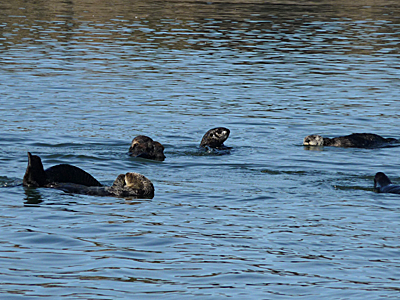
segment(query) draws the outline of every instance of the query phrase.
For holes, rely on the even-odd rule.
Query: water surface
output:
[[[305,135],[317,133],[329,137],[359,132],[371,132],[400,139],[398,109],[399,74],[400,7],[397,1],[270,1],[228,1],[201,2],[197,1],[51,1],[30,3],[15,1],[0,4],[0,124],[3,132],[0,140],[1,184],[0,293],[4,299],[59,297],[67,299],[185,299],[189,298],[304,299],[339,298],[343,299],[396,298],[399,290],[399,219],[398,195],[376,194],[372,189],[374,173],[382,171],[399,184],[400,148],[356,149],[325,148],[309,150],[300,145]],[[157,193],[152,200],[74,195],[51,189],[28,189],[19,185],[27,165],[27,150],[41,157],[46,168],[63,162],[81,167],[105,184],[111,184],[118,174],[130,171],[140,172],[153,181]],[[167,158],[164,163],[132,158],[126,154],[132,139],[139,134],[150,136],[164,145]],[[233,148],[229,155],[206,154],[197,149],[203,134],[209,129],[218,126],[230,127],[231,135],[225,144]]]

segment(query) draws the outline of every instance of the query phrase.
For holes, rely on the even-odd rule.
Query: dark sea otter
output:
[[[105,196],[112,196],[150,198],[154,198],[154,187],[150,180],[138,173],[132,173],[120,174],[114,182],[112,186],[104,186],[91,175],[85,171],[72,165],[64,164],[57,165],[44,170],[40,157],[32,154],[28,152],[28,165],[23,180],[23,185],[30,187],[48,187],[60,189],[68,192],[82,194]]]
[[[56,188],[64,191],[70,193],[82,194],[89,195],[106,196],[129,197],[144,199],[152,199],[154,196],[154,187],[151,181],[140,173],[129,172],[125,174],[120,174],[111,186],[87,186],[78,184],[70,183],[54,183],[49,185],[49,187]]]
[[[325,138],[319,135],[310,135],[304,138],[303,145],[308,146],[328,146],[343,147],[366,148],[370,148],[379,147],[399,142],[399,140],[392,138],[385,138],[381,136],[375,134],[367,133],[354,133],[350,135],[332,138]]]
[[[45,170],[44,170],[42,162],[39,156],[33,155],[28,151],[28,165],[25,174],[23,178],[23,185],[33,187],[44,187],[51,183],[57,182],[62,183],[71,183],[78,184],[86,186],[102,186],[102,184],[95,179],[95,178],[85,171],[77,167],[71,165],[65,164],[56,165]]]
[[[230,133],[230,130],[226,128],[222,127],[217,127],[219,128],[213,128],[206,132],[201,141],[200,146],[201,147],[205,148],[220,149],[231,149],[223,144],[228,138]]]
[[[392,184],[391,180],[382,172],[378,172],[375,176],[374,181],[374,188],[377,192],[382,193],[389,193],[400,194],[400,186]]]
[[[149,159],[155,160],[162,161],[166,158],[164,154],[164,147],[160,142],[154,141],[149,137],[143,135],[139,135],[133,139],[131,145],[129,149],[129,155],[131,156]]]

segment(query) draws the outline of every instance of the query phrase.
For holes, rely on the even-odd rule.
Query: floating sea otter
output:
[[[226,128],[222,127],[217,127],[219,128],[213,128],[206,132],[201,141],[200,146],[201,147],[205,148],[220,149],[224,150],[225,149],[231,149],[223,144],[228,138],[230,133],[230,130]]]
[[[143,135],[139,135],[133,139],[131,145],[129,149],[129,155],[131,156],[149,159],[155,160],[162,161],[166,158],[164,154],[164,147],[160,142],[154,141],[149,137]]]
[[[71,193],[83,194],[88,195],[107,196],[130,197],[144,199],[152,199],[154,196],[154,187],[151,181],[140,173],[129,172],[125,174],[120,174],[111,186],[86,186],[78,184],[70,183],[53,183],[48,186],[50,187],[60,189],[66,192]]]
[[[60,189],[67,192],[82,194],[105,196],[113,196],[143,198],[150,199],[154,197],[154,187],[150,180],[138,173],[132,173],[120,174],[114,182],[112,186],[104,186],[91,175],[85,171],[72,165],[64,164],[57,165],[44,170],[40,157],[32,154],[28,152],[28,166],[25,174],[23,178],[23,185],[30,187],[48,187]]]
[[[392,138],[384,138],[378,135],[369,133],[355,133],[346,136],[331,138],[325,138],[319,135],[310,135],[304,138],[303,145],[308,146],[327,146],[344,147],[367,148],[371,148],[383,146],[394,143],[399,142],[399,140]]]
[[[377,192],[382,193],[389,193],[400,194],[400,186],[392,184],[391,180],[382,172],[378,172],[375,176],[374,181],[374,188]]]

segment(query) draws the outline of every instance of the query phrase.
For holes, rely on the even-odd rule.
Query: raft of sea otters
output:
[[[105,196],[130,197],[135,198],[150,199],[154,197],[154,187],[151,181],[147,178],[139,173],[129,172],[125,174],[119,174],[111,186],[104,186],[90,174],[78,167],[67,164],[61,164],[53,166],[45,170],[39,156],[28,153],[28,165],[23,180],[23,185],[29,187],[45,187],[56,188],[71,193]],[[162,144],[146,136],[141,135],[134,138],[129,149],[129,156],[162,161],[165,159],[164,148]],[[224,150],[229,148],[223,145],[230,133],[229,129],[220,127],[211,129],[203,136],[200,145],[201,148],[210,150],[213,149]]]
[[[39,156],[33,155],[28,152],[28,165],[23,180],[23,185],[29,187],[45,187],[56,188],[71,193],[105,196],[130,197],[134,198],[151,199],[154,197],[154,187],[151,181],[147,178],[139,173],[129,172],[125,174],[119,174],[111,186],[104,186],[91,175],[78,167],[67,164],[62,164],[51,167],[45,170]],[[392,138],[384,138],[378,135],[369,133],[354,133],[350,135],[332,138],[327,138],[317,135],[310,135],[304,138],[303,143],[304,146],[318,147],[325,146],[367,148],[372,148],[381,147],[400,142],[400,140]],[[134,138],[129,149],[129,156],[162,161],[166,158],[164,154],[164,147],[161,143],[154,141],[148,136],[140,135]],[[201,148],[209,151],[216,150],[225,150],[232,149],[223,144],[229,136],[231,130],[221,127],[211,129],[205,133],[200,144]],[[378,192],[400,194],[400,185],[394,185],[384,173],[380,172],[375,174],[374,183],[374,189]]]

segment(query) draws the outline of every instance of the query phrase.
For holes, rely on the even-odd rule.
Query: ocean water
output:
[[[88,1],[5,1],[0,3],[0,211],[0,299],[7,299],[291,299],[397,299],[400,288],[400,208],[398,195],[378,194],[372,190],[375,172],[384,172],[396,183],[400,183],[400,147],[361,149],[328,147],[311,149],[302,146],[303,137],[312,133],[330,137],[359,132],[369,132],[400,139],[399,127],[400,51],[400,4],[396,1],[269,1]],[[146,175],[155,185],[155,197],[150,200],[68,194],[58,190],[24,188],[21,184],[26,167],[28,151],[41,157],[45,167],[68,162],[87,171],[104,184],[111,184],[118,174],[132,171]],[[133,158],[127,155],[131,140],[142,133],[165,145],[166,160],[162,162]],[[203,152],[198,147],[203,134],[209,129],[218,126],[230,128],[231,134],[225,145],[233,148],[227,156]]]

